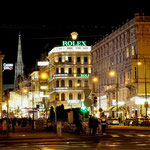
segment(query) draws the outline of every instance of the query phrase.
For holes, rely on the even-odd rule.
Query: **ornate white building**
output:
[[[51,50],[48,54],[48,58],[50,63],[49,69],[49,73],[50,79],[49,77],[50,97],[50,105],[54,105],[54,106],[63,104],[66,109],[69,108],[80,108],[82,99],[84,99],[85,95],[84,94],[84,89],[89,89],[89,82],[88,80],[91,73],[91,47],[89,46],[62,46],[60,47],[56,47]]]

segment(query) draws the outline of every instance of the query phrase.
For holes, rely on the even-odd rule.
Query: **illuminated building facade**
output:
[[[49,76],[50,100],[50,105],[56,106],[63,104],[65,109],[70,108],[80,108],[81,106],[81,102],[84,98],[85,97],[84,93],[84,89],[89,89],[89,80],[88,80],[91,73],[91,47],[85,45],[85,41],[81,42],[79,41],[71,41],[65,42],[63,41],[64,45],[65,43],[66,45],[60,47],[56,47],[51,50],[48,54],[48,58],[50,63],[49,68]],[[75,47],[75,42],[76,42],[76,46]]]
[[[146,111],[144,104],[147,99],[148,103],[150,100],[150,68],[149,70],[150,62],[150,16],[141,16],[137,15],[137,16],[116,30],[102,40],[96,43],[93,47],[91,52],[92,62],[92,73],[98,76],[99,80],[97,87],[97,96],[101,106],[109,115],[115,117],[116,115],[116,97],[118,96],[118,106],[119,112],[118,110],[119,115],[118,116],[124,119],[124,116],[129,117],[133,116],[133,117],[145,115]],[[109,76],[109,70],[115,70],[117,76],[113,77]],[[142,66],[138,66],[137,63],[139,60],[142,62]],[[150,113],[149,107],[147,111],[149,115]],[[118,89],[116,92],[116,87],[118,84]]]

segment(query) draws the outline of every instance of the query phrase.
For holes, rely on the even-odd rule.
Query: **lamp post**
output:
[[[116,71],[112,70],[109,71],[109,76],[111,77],[115,77],[115,75],[117,80],[116,87],[116,102],[117,112],[116,117],[118,117],[118,77]]]
[[[147,110],[148,106],[147,95],[147,85],[146,72],[146,60],[144,56],[142,54],[139,58],[139,61],[137,63],[138,66],[142,65],[141,59],[145,60],[144,61],[144,70],[145,78],[144,76],[145,84],[145,98],[146,100],[144,106],[145,104],[146,114],[146,119],[147,117]]]

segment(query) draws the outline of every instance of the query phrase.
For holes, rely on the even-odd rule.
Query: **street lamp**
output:
[[[97,76],[96,78],[95,76],[93,79],[93,91],[95,94],[96,90],[96,84],[98,80]]]
[[[111,77],[115,77],[115,75],[117,80],[116,87],[116,102],[117,112],[116,116],[118,117],[118,77],[116,71],[112,70],[109,71],[109,76]]]
[[[138,66],[142,65],[141,59],[145,60],[144,61],[144,65],[145,79],[145,98],[146,100],[144,105],[146,110],[146,119],[147,117],[147,110],[148,106],[147,95],[147,86],[146,73],[146,60],[144,56],[142,54],[139,58],[139,61],[137,63]]]

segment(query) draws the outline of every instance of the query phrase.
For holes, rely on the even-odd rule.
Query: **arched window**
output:
[[[63,80],[61,80],[61,87],[65,87],[65,81]]]
[[[55,99],[58,100],[59,100],[59,94],[57,92]]]
[[[81,80],[78,80],[77,82],[77,86],[80,87],[81,87]]]
[[[61,95],[61,101],[65,101],[65,94],[63,92]]]
[[[87,87],[88,87],[88,80],[85,80],[84,82],[84,86]]]
[[[81,93],[78,93],[78,100],[81,100]]]
[[[56,83],[56,87],[59,87],[59,80],[57,80]]]
[[[69,87],[72,87],[72,80],[69,80]]]
[[[69,93],[69,100],[72,100],[73,98],[73,97],[72,93]]]

